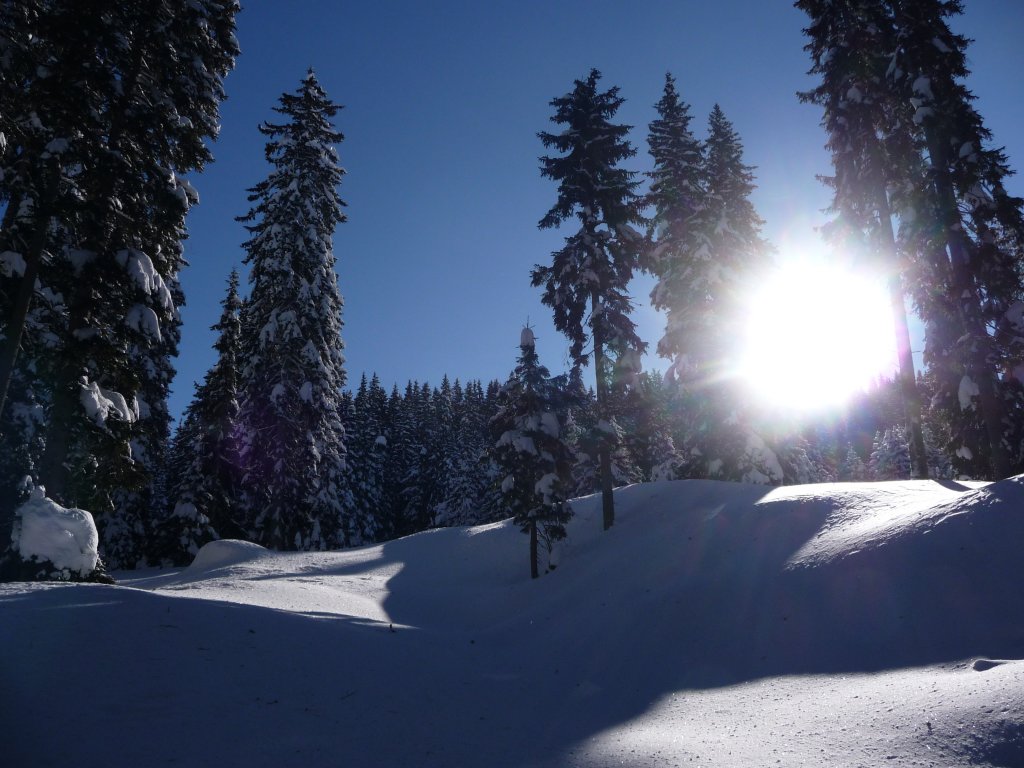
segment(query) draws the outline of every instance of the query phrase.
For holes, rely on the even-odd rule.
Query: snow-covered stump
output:
[[[92,515],[85,510],[65,508],[45,497],[45,488],[37,487],[32,490],[29,500],[16,509],[12,531],[10,549],[12,556],[3,575],[11,580],[106,581],[110,578],[101,572],[98,551],[98,534]]]

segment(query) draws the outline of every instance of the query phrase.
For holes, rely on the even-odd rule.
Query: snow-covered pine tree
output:
[[[211,328],[219,333],[214,346],[218,353],[217,360],[196,389],[174,441],[171,462],[172,468],[168,491],[168,516],[159,527],[157,560],[168,559],[177,564],[188,563],[204,543],[214,539],[239,537],[244,533],[234,520],[239,492],[239,458],[235,442],[238,411],[240,348],[240,317],[242,302],[238,294],[239,277],[236,270],[232,270],[218,323]]]
[[[188,4],[175,0],[111,6],[99,14],[93,6],[57,0],[5,7],[5,21],[22,26],[11,62],[22,76],[0,81],[17,91],[5,124],[6,149],[2,154],[2,195],[9,201],[0,250],[20,255],[17,285],[3,286],[6,295],[19,297],[5,308],[4,324],[9,345],[0,365],[0,379],[14,374],[16,340],[24,325],[34,289],[60,296],[61,313],[42,332],[50,341],[45,410],[46,444],[37,471],[50,496],[94,512],[106,557],[113,565],[132,566],[140,559],[145,522],[168,429],[166,399],[172,371],[169,358],[176,350],[180,291],[177,287],[185,213],[197,196],[180,174],[201,168],[211,158],[206,140],[216,135],[223,79],[237,55],[233,21],[239,5],[233,0],[202,0]]]
[[[914,109],[906,126],[916,128],[924,164],[923,182],[906,187],[901,204],[901,234],[918,254],[915,298],[927,323],[933,325],[931,341],[941,341],[945,347],[933,356],[926,343],[926,364],[947,369],[938,396],[953,418],[955,446],[960,457],[970,454],[988,476],[1000,479],[1022,469],[1017,449],[1023,429],[1020,382],[1002,373],[1020,369],[1024,345],[1024,328],[1021,323],[1024,291],[1020,266],[1024,251],[1024,201],[1007,193],[1004,182],[1010,171],[1005,153],[991,147],[992,136],[973,104],[974,96],[965,85],[967,38],[952,31],[947,20],[963,12],[960,0],[887,0],[896,37],[886,76],[895,100]],[[935,327],[953,324],[957,333],[939,333]],[[981,433],[984,439],[969,444],[969,435]]]
[[[550,554],[552,545],[566,536],[565,524],[571,519],[572,510],[566,502],[573,461],[572,451],[564,439],[568,409],[564,396],[564,381],[550,378],[548,370],[538,361],[533,332],[525,327],[521,334],[520,353],[516,366],[502,390],[499,409],[491,421],[491,432],[495,440],[492,455],[499,469],[501,497],[506,513],[530,538],[530,567],[532,579],[539,576],[538,543],[544,543]]]
[[[687,475],[757,482],[783,482],[774,470],[778,463],[763,438],[757,434],[730,373],[734,368],[735,341],[741,332],[743,297],[748,286],[769,263],[770,248],[760,235],[761,221],[749,199],[754,187],[752,168],[744,164],[741,140],[717,104],[709,117],[707,139],[702,148],[689,131],[689,109],[679,98],[670,77],[657,107],[660,118],[650,124],[649,144],[655,161],[651,198],[655,209],[656,237],[653,265],[658,281],[651,294],[654,306],[667,311],[666,331],[658,346],[659,354],[672,360],[668,377],[681,386],[680,412],[686,422],[681,450]]]
[[[838,468],[838,478],[841,481],[858,482],[869,480],[870,472],[867,466],[852,445],[848,445],[846,453]]]
[[[666,313],[666,329],[656,348],[659,355],[673,361],[667,376],[677,381],[688,375],[689,359],[685,345],[693,324],[690,318],[698,315],[704,302],[706,287],[698,282],[701,276],[695,273],[696,262],[707,253],[706,199],[703,148],[690,129],[690,106],[680,99],[672,74],[667,74],[662,97],[655,106],[659,117],[649,124],[648,144],[655,168],[647,174],[652,182],[647,198],[654,209],[651,225],[655,240],[650,266],[658,280],[651,293],[652,305]]]
[[[406,403],[395,384],[387,400],[387,422],[389,426],[387,453],[384,469],[382,511],[379,517],[380,530],[378,539],[391,539],[403,534],[402,516],[403,504],[402,487],[413,458],[411,443],[413,429]]]
[[[343,305],[334,269],[333,236],[335,227],[345,219],[337,189],[343,174],[334,145],[344,138],[330,123],[340,107],[330,101],[311,69],[295,94],[283,93],[275,110],[285,118],[283,122],[262,124],[259,129],[268,139],[265,156],[272,169],[268,177],[250,190],[251,209],[241,220],[247,223],[250,239],[244,244],[252,289],[242,313],[240,407],[238,418],[246,523],[252,539],[273,549],[314,550],[357,545],[373,540],[377,531],[374,520],[356,516],[345,502],[345,443],[340,392],[345,382],[341,314]]]
[[[565,246],[553,253],[551,266],[536,265],[532,273],[532,285],[544,287],[542,301],[553,309],[555,327],[570,339],[570,353],[575,365],[587,365],[590,354],[584,350],[591,342],[594,357],[599,424],[604,435],[599,450],[604,529],[614,524],[614,511],[611,451],[615,429],[609,409],[610,387],[631,384],[640,372],[640,357],[647,345],[639,339],[629,314],[634,306],[626,288],[635,270],[641,266],[648,242],[633,226],[644,224],[635,173],[618,166],[636,153],[626,138],[631,126],[611,122],[623,101],[616,87],[599,92],[600,71],[593,69],[586,80],[576,80],[573,91],[550,102],[555,111],[551,121],[564,127],[561,133],[538,133],[544,145],[562,154],[541,157],[541,174],[559,184],[557,201],[539,223],[540,228],[556,227],[574,217],[579,220],[579,230],[565,238]]]
[[[377,521],[381,517],[384,497],[384,467],[387,460],[387,447],[386,426],[379,410],[371,400],[378,397],[378,392],[383,393],[375,374],[371,385],[364,374],[352,402],[351,417],[346,420],[347,473],[348,485],[356,514],[361,517],[370,517]]]
[[[869,463],[869,470],[873,480],[895,480],[908,479],[910,475],[910,453],[908,441],[903,427],[897,424],[890,427],[881,432],[876,434]]]
[[[895,38],[884,7],[875,0],[800,0],[795,4],[809,15],[811,21],[805,32],[811,40],[805,48],[813,59],[811,74],[822,76],[820,85],[800,95],[801,99],[823,107],[822,124],[828,134],[827,146],[832,155],[834,174],[825,180],[834,191],[831,210],[837,216],[825,232],[849,255],[867,252],[857,265],[885,275],[893,317],[904,417],[909,435],[915,476],[927,478],[927,464],[922,433],[921,401],[916,385],[905,302],[904,271],[905,257],[898,252],[892,220],[894,211],[890,191],[908,183],[921,163],[911,134],[902,127],[910,122],[907,106],[894,103],[886,80],[887,52],[895,46]]]

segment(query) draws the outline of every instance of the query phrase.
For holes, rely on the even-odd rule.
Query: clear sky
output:
[[[632,139],[639,153],[626,167],[647,171],[646,134],[668,70],[675,75],[681,96],[692,106],[694,131],[703,136],[708,113],[717,101],[744,140],[747,163],[757,166],[758,188],[753,198],[781,260],[813,246],[829,195],[814,175],[830,172],[818,107],[799,104],[794,92],[813,86],[802,31],[806,18],[786,0],[641,0],[630,4],[608,0],[525,0],[341,3],[332,0],[250,1],[238,18],[242,56],[227,81],[220,137],[213,147],[215,162],[193,180],[202,202],[189,213],[183,337],[170,409],[179,415],[216,355],[210,347],[230,268],[242,268],[244,228],[233,219],[249,210],[245,190],[267,176],[262,137],[257,130],[283,91],[294,92],[310,65],[331,97],[344,106],[335,123],[347,138],[338,149],[347,174],[340,190],[350,219],[335,232],[337,271],[346,306],[344,336],[350,387],[375,370],[386,387],[412,379],[438,384],[443,376],[503,380],[514,365],[520,328],[527,319],[536,326],[540,359],[554,372],[564,370],[567,346],[529,282],[530,269],[559,247],[566,232],[537,230],[537,223],[555,200],[556,187],[538,173],[538,157],[545,152],[535,133],[551,129],[549,100],[565,93],[594,66],[603,72],[603,86],[617,85],[626,99],[617,120],[635,126]],[[965,0],[966,12],[953,27],[977,41],[969,50],[972,89],[997,145],[1005,146],[1013,168],[1024,168],[1024,2],[1020,0]],[[633,283],[641,337],[654,347],[664,323],[649,306],[649,277]],[[1010,190],[1024,196],[1024,181],[1015,177]],[[648,367],[662,366],[649,355]]]

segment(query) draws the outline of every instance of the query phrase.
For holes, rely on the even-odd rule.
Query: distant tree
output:
[[[156,557],[180,564],[187,563],[204,543],[214,539],[237,537],[244,533],[234,519],[238,509],[240,462],[235,442],[238,412],[240,349],[240,316],[242,302],[238,294],[239,275],[235,269],[231,271],[219,321],[211,328],[219,333],[214,346],[218,353],[217,361],[196,388],[193,400],[186,409],[171,451],[172,471],[169,484],[169,515],[160,528],[161,547]]]
[[[269,137],[265,157],[273,168],[269,176],[249,191],[253,208],[241,220],[247,223],[246,261],[250,266],[251,293],[242,314],[240,410],[238,418],[247,526],[254,541],[276,549],[311,550],[358,545],[375,538],[374,520],[352,515],[345,484],[345,438],[342,420],[341,389],[345,382],[341,314],[343,303],[338,287],[332,243],[335,227],[345,219],[337,189],[343,174],[334,145],[344,138],[329,122],[338,111],[310,70],[295,94],[283,94],[275,110],[286,118],[283,123],[261,125],[260,132]]]
[[[552,545],[566,536],[565,525],[572,516],[572,510],[566,502],[573,459],[571,450],[564,440],[567,410],[563,392],[565,381],[551,378],[547,369],[538,360],[533,332],[528,327],[522,332],[518,364],[500,393],[500,408],[490,422],[494,444],[492,455],[499,471],[502,504],[514,523],[530,536],[530,567],[532,579],[539,576],[538,545],[543,542],[550,551]]]
[[[869,479],[870,472],[863,460],[850,444],[844,458],[840,464],[838,471],[839,481],[865,481]]]
[[[633,227],[644,223],[635,175],[618,164],[636,154],[626,137],[631,127],[611,122],[623,101],[616,88],[598,91],[599,70],[593,69],[586,80],[576,80],[573,91],[550,102],[555,111],[551,121],[564,127],[561,133],[538,133],[544,145],[562,154],[541,157],[541,174],[559,184],[557,201],[539,223],[540,228],[553,228],[575,217],[580,227],[565,239],[564,247],[553,253],[551,266],[536,265],[532,273],[533,286],[544,286],[542,301],[553,309],[555,327],[569,338],[571,357],[576,365],[588,364],[590,353],[585,351],[589,342],[594,356],[599,427],[604,435],[598,448],[605,530],[614,524],[613,478],[611,454],[615,431],[610,410],[610,388],[632,383],[640,371],[640,357],[646,346],[638,337],[629,315],[633,308],[627,287],[646,250],[646,239]]]
[[[911,470],[909,444],[904,430],[901,425],[894,425],[881,432],[876,434],[870,459],[869,467],[872,478],[876,480],[888,480],[909,479]]]

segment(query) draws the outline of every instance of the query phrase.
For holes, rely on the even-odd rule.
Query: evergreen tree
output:
[[[656,211],[657,237],[653,267],[659,279],[652,292],[653,305],[667,312],[666,331],[658,346],[659,354],[672,360],[668,376],[682,388],[681,413],[688,419],[681,447],[687,476],[750,481],[782,482],[775,471],[776,461],[765,441],[756,433],[732,374],[746,288],[769,263],[769,247],[760,235],[761,220],[748,199],[754,188],[752,169],[743,163],[741,141],[717,104],[710,115],[708,137],[703,149],[689,131],[688,107],[680,101],[670,77],[657,107],[659,118],[650,124],[649,144],[655,161],[651,198]]]
[[[604,437],[599,447],[604,529],[614,524],[613,482],[611,452],[615,432],[609,403],[611,386],[631,384],[640,371],[640,357],[646,345],[639,339],[629,315],[633,305],[626,288],[646,249],[646,241],[633,226],[644,223],[634,173],[618,166],[636,153],[626,138],[631,126],[611,123],[623,100],[615,87],[603,92],[598,90],[599,72],[594,68],[586,80],[576,80],[573,91],[550,102],[555,111],[551,121],[564,127],[561,133],[538,133],[545,147],[555,149],[561,155],[541,157],[541,174],[559,184],[557,201],[539,223],[540,228],[553,228],[575,217],[580,226],[552,256],[552,266],[536,266],[532,274],[533,286],[544,286],[542,301],[553,309],[555,328],[569,337],[572,360],[579,366],[589,361],[586,345],[592,343],[596,376],[597,410]]]
[[[826,107],[825,121],[835,158],[836,207],[843,228],[873,234],[871,245],[893,270],[891,215],[899,217],[900,275],[926,325],[925,361],[935,385],[934,404],[949,413],[952,444],[964,471],[1003,478],[1020,467],[1019,438],[1024,429],[1021,384],[1002,372],[1015,370],[1020,362],[1022,281],[1019,264],[1024,252],[1022,201],[1006,193],[1007,159],[1001,151],[989,147],[991,136],[972,103],[974,97],[965,86],[967,39],[952,32],[947,21],[963,11],[958,0],[801,0],[797,4],[812,17],[810,51],[824,83],[804,96]],[[925,472],[923,437],[910,416],[917,474]],[[910,392],[909,355],[906,337],[900,339],[903,391]],[[898,298],[895,274],[889,281],[895,311]]]
[[[14,298],[2,308],[6,345],[0,359],[1,389],[17,379],[19,347],[41,354],[23,363],[46,371],[46,392],[37,400],[45,410],[45,446],[35,467],[49,494],[66,505],[89,508],[96,519],[105,556],[114,565],[129,567],[139,562],[169,426],[166,401],[178,339],[180,289],[177,284],[185,215],[197,196],[182,174],[201,168],[211,158],[206,140],[216,135],[223,79],[233,64],[238,47],[233,34],[237,3],[232,0],[113,5],[101,12],[86,4],[58,0],[5,6],[2,37],[15,32],[1,67],[11,66],[18,76],[2,79],[6,148],[0,154],[0,195],[7,203],[0,239],[0,251],[19,255],[2,295]],[[60,297],[48,304],[61,307],[38,332],[46,336],[45,346],[24,338],[34,296]]]
[[[869,463],[869,467],[872,478],[876,480],[896,480],[909,478],[911,470],[909,444],[902,425],[894,425],[876,434]]]
[[[927,346],[928,364],[952,366],[940,381],[946,386],[938,394],[956,421],[960,453],[984,454],[987,475],[1001,479],[1021,469],[1014,463],[1015,445],[1023,425],[1012,417],[1019,413],[1020,386],[1001,374],[1019,366],[1024,333],[1020,323],[1020,302],[1024,295],[1020,267],[1024,249],[1024,201],[1008,194],[1003,183],[1010,172],[1004,152],[990,147],[992,136],[972,104],[974,97],[963,82],[969,73],[966,67],[967,38],[952,32],[947,20],[963,11],[957,0],[889,0],[896,36],[888,73],[893,95],[914,109],[910,124],[919,128],[918,141],[925,160],[924,182],[905,189],[902,235],[919,254],[916,299],[927,321],[939,326],[953,317],[960,333],[941,339],[945,349],[933,359]],[[972,432],[983,439],[969,443]]]
[[[240,412],[238,416],[246,518],[252,539],[274,549],[306,550],[358,545],[375,538],[374,520],[354,515],[345,495],[345,438],[342,420],[341,389],[345,381],[341,335],[343,302],[338,289],[332,243],[335,226],[345,220],[337,188],[343,175],[334,146],[344,138],[330,123],[340,107],[330,101],[311,70],[295,94],[283,94],[276,110],[286,121],[261,125],[259,130],[268,138],[265,157],[273,168],[269,176],[250,190],[251,211],[243,218],[251,237],[245,244],[250,273],[251,292],[242,316],[242,359]]]
[[[547,369],[539,363],[532,331],[527,327],[522,333],[518,363],[501,392],[501,406],[491,422],[492,435],[495,439],[493,453],[499,472],[503,506],[516,524],[530,537],[530,567],[532,579],[539,576],[538,543],[545,544],[550,554],[552,545],[566,536],[565,525],[573,514],[566,500],[573,458],[571,450],[564,440],[567,406],[562,393],[564,382],[550,377]]]
[[[901,128],[910,118],[891,97],[886,80],[886,52],[894,46],[893,30],[882,5],[872,0],[843,0],[825,5],[819,0],[801,0],[795,4],[809,14],[812,23],[805,31],[812,41],[805,47],[814,62],[810,73],[822,75],[821,85],[800,95],[802,100],[818,104],[825,110],[822,124],[827,132],[835,175],[825,180],[834,190],[832,209],[837,218],[826,231],[849,253],[866,252],[860,265],[886,274],[897,349],[904,421],[909,434],[915,476],[928,477],[922,430],[921,405],[916,385],[905,302],[904,256],[898,252],[892,221],[894,210],[890,191],[910,182],[920,161],[911,134]]]
[[[838,469],[838,479],[842,481],[859,482],[868,480],[870,473],[869,469],[860,456],[854,449],[852,445],[849,445],[845,456]]]
[[[214,346],[218,353],[217,361],[197,387],[192,401],[185,412],[173,445],[171,464],[174,468],[169,491],[170,514],[161,527],[162,546],[158,556],[179,564],[187,563],[204,543],[213,539],[239,537],[243,532],[234,519],[239,495],[239,459],[235,443],[235,432],[237,428],[239,384],[240,316],[242,304],[238,294],[238,271],[232,270],[219,321],[211,328],[219,334]]]

